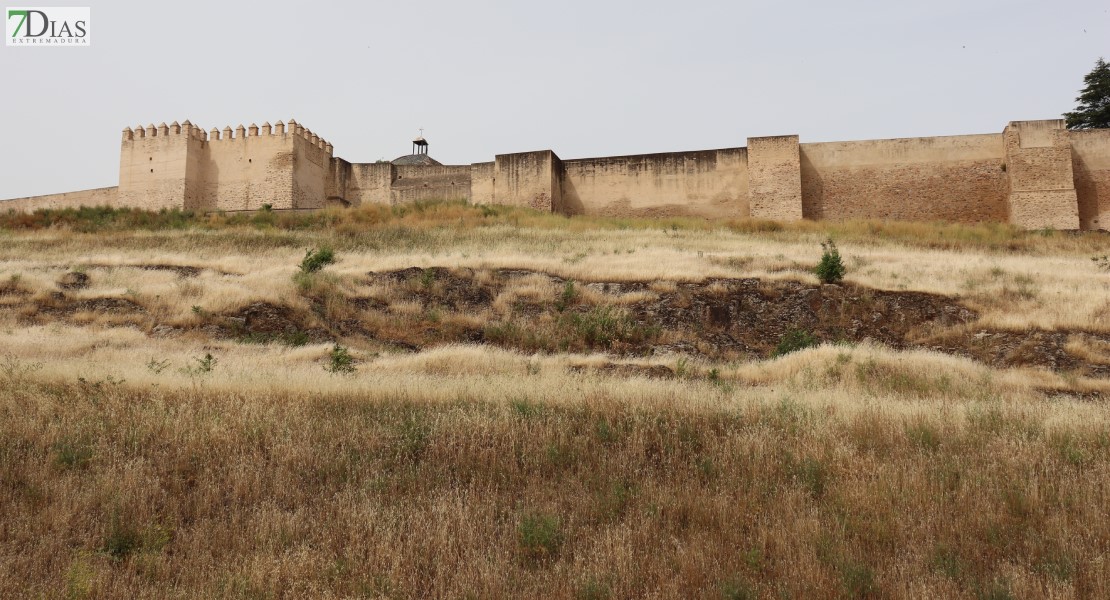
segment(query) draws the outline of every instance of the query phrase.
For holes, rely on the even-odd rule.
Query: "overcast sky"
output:
[[[744,146],[748,136],[799,134],[804,142],[999,132],[1009,120],[1058,118],[1072,108],[1083,78],[1100,55],[1110,58],[1110,1],[936,0],[917,2],[633,1],[480,2],[474,1],[309,2],[69,2],[50,0],[44,6],[92,6],[92,45],[86,49],[0,47],[0,116],[4,142],[0,149],[0,199],[117,185],[120,131],[126,126],[188,120],[207,129],[295,119],[334,144],[336,155],[356,163],[407,155],[421,126],[433,157],[449,165],[485,161],[500,153],[547,149],[569,158]]]

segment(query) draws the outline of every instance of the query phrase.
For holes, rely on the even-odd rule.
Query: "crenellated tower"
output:
[[[204,166],[201,159],[204,145],[203,133],[186,120],[183,126],[178,123],[142,126],[124,128],[121,142],[118,205],[154,209],[196,206],[203,194],[201,179]]]
[[[325,190],[333,149],[332,145],[291,118],[287,125],[280,120],[272,127],[269,122],[211,129],[209,133],[189,122],[124,129],[121,143],[120,178],[117,205],[152,209],[179,208],[194,210],[258,210],[265,204],[277,209],[323,207],[325,199]]]

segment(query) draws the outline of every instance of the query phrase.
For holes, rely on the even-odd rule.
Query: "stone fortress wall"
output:
[[[570,215],[643,216],[695,216],[707,218],[808,219],[866,219],[964,222],[1009,222],[1025,228],[1110,229],[1110,130],[1068,131],[1061,120],[1014,121],[995,134],[801,144],[797,135],[749,138],[746,147],[640,155],[563,160],[550,150],[498,155],[492,161],[467,165],[355,163],[333,156],[332,145],[291,119],[288,124],[213,129],[208,133],[190,123],[124,129],[121,145],[119,187],[0,201],[0,211],[101,205],[219,211],[321,208],[328,205],[398,204],[431,199],[464,199],[473,203],[523,206]]]

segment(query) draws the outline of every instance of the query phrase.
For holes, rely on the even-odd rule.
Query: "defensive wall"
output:
[[[419,165],[396,162],[355,163],[333,156],[332,145],[294,121],[206,131],[187,122],[125,129],[121,141],[119,187],[0,201],[0,209],[27,210],[87,205],[203,210],[316,209],[328,205],[397,204],[432,199],[463,199],[473,203],[523,206],[570,215],[839,220],[848,219],[1013,223],[1025,228],[1110,229],[1110,130],[1068,131],[1061,120],[1011,121],[1001,133],[917,138],[815,143],[801,143],[797,135],[748,138],[746,146],[711,150],[563,160],[551,150],[498,155],[490,162],[444,166],[430,159]]]

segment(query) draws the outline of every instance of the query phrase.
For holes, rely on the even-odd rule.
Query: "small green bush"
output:
[[[206,353],[203,358],[194,357],[193,360],[196,364],[195,365],[189,364],[182,368],[181,372],[186,375],[192,377],[209,374],[214,370],[219,361],[210,353]]]
[[[170,366],[170,361],[167,359],[159,361],[152,357],[146,365],[147,369],[154,374],[160,374]]]
[[[397,438],[395,446],[400,459],[411,463],[419,461],[427,448],[431,434],[431,425],[418,413],[414,412],[406,415],[397,428]]]
[[[931,568],[937,572],[951,579],[958,579],[967,568],[964,560],[954,548],[941,544],[937,544],[934,548],[930,558]]]
[[[759,597],[747,582],[740,578],[734,578],[724,582],[719,586],[721,598],[725,600],[753,600]]]
[[[807,456],[800,461],[795,460],[792,455],[787,455],[786,460],[787,474],[815,499],[819,499],[823,497],[829,484],[830,474],[826,465],[819,459]]]
[[[284,332],[280,337],[282,343],[291,347],[298,347],[306,345],[310,340],[308,333],[298,330]]]
[[[213,370],[218,362],[211,353],[206,353],[203,358],[194,359],[198,362],[197,371],[201,373],[208,373]]]
[[[586,313],[563,315],[559,321],[560,325],[577,340],[591,348],[610,348],[615,342],[628,343],[638,343],[658,336],[660,329],[656,326],[639,324],[627,314],[608,306],[590,308]]]
[[[64,470],[77,469],[83,469],[90,463],[93,453],[91,447],[82,440],[71,437],[65,437],[54,444],[53,448],[55,453],[54,459],[55,465]]]
[[[570,280],[565,282],[564,287],[559,299],[556,302],[555,306],[558,311],[562,312],[572,305],[577,297],[578,294],[575,288],[574,281]]]
[[[595,577],[591,577],[577,587],[575,597],[579,600],[607,600],[612,597],[612,590],[610,585],[607,581],[599,579]]]
[[[514,413],[525,419],[537,418],[543,415],[543,408],[539,405],[525,398],[516,398],[510,401],[510,407]]]
[[[936,451],[941,446],[940,437],[940,433],[936,426],[925,422],[917,422],[905,425],[905,431],[910,442],[915,446],[923,450],[930,452]]]
[[[521,550],[524,558],[532,562],[540,562],[556,557],[562,544],[563,538],[558,518],[548,515],[538,514],[524,516],[518,528],[518,537]]]
[[[610,425],[608,421],[604,417],[600,417],[595,424],[595,432],[598,439],[602,444],[611,444],[617,441],[618,437],[617,432],[614,427]]]
[[[816,346],[820,343],[817,338],[807,331],[799,329],[794,329],[785,333],[772,353],[772,358],[778,357],[807,348]]]
[[[879,595],[878,585],[875,581],[875,575],[873,570],[869,565],[859,562],[846,561],[839,566],[842,582],[848,597],[853,598],[869,598]]]
[[[823,253],[821,260],[815,269],[815,272],[820,281],[825,284],[831,284],[840,282],[846,273],[846,269],[836,246],[832,239],[822,242]]]
[[[325,370],[334,374],[350,374],[355,372],[356,368],[354,364],[354,359],[347,348],[336,343],[328,354],[328,362],[324,367]]]
[[[104,541],[103,550],[114,560],[121,560],[141,546],[141,538],[139,532],[132,526],[121,518],[118,510],[114,510],[112,514],[109,530]]]
[[[315,273],[327,266],[333,264],[336,260],[334,252],[331,248],[325,246],[317,249],[312,249],[308,250],[300,265],[301,272],[306,273]]]

